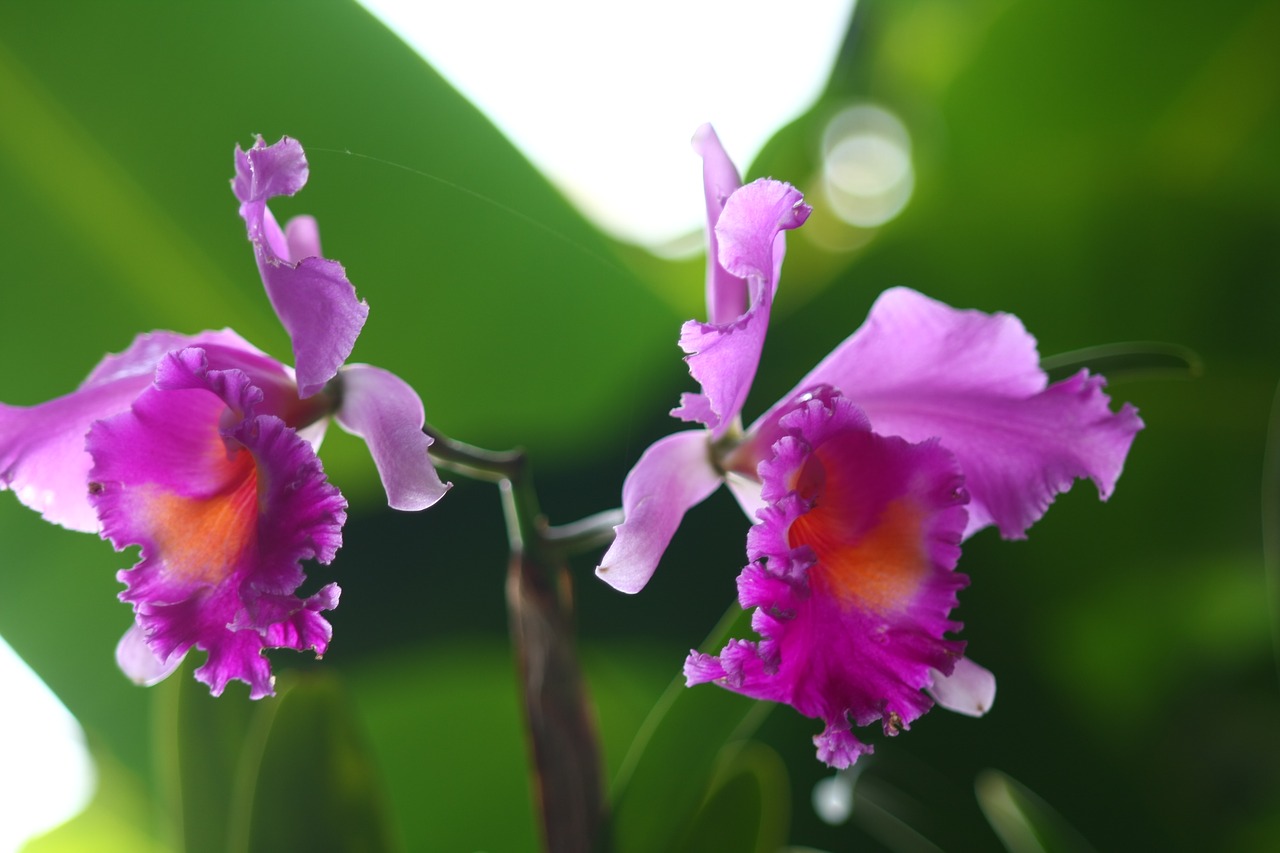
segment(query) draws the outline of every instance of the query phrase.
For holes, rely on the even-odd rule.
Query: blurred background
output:
[[[881,289],[905,284],[956,306],[1015,312],[1038,338],[1043,357],[1127,340],[1176,343],[1196,353],[1201,370],[1126,371],[1112,378],[1113,400],[1134,402],[1146,421],[1113,499],[1102,505],[1087,482],[1062,497],[1025,542],[1004,543],[989,529],[968,542],[960,566],[972,579],[959,608],[970,655],[998,675],[998,702],[981,721],[934,712],[860,762],[850,819],[831,825],[814,813],[812,790],[832,774],[812,757],[817,723],[779,707],[757,733],[788,771],[791,843],[829,850],[998,850],[989,820],[994,787],[1015,779],[1062,820],[1062,835],[1100,849],[1257,850],[1280,846],[1280,697],[1273,640],[1277,587],[1263,554],[1264,524],[1280,527],[1264,460],[1280,358],[1280,3],[1230,0],[1214,5],[998,0],[866,0],[815,20],[812,39],[760,24],[741,35],[672,14],[649,51],[654,70],[696,50],[718,60],[714,75],[642,86],[650,67],[582,67],[582,75],[619,76],[618,98],[638,130],[657,123],[671,90],[746,87],[749,69],[787,69],[800,54],[831,49],[825,78],[776,118],[761,149],[731,113],[701,116],[654,145],[687,161],[671,191],[672,221],[695,236],[702,192],[688,138],[702,119],[714,120],[748,179],[769,174],[801,188],[815,213],[790,239],[773,325],[746,415],[760,413],[860,323]],[[527,156],[383,23],[353,2],[0,5],[0,255],[3,265],[0,401],[27,406],[71,390],[100,358],[146,330],[232,327],[286,362],[289,343],[267,305],[229,186],[234,145],[291,134],[307,147],[312,179],[300,196],[272,203],[277,216],[315,214],[328,256],[341,261],[372,311],[353,358],[392,369],[419,389],[433,425],[477,445],[529,449],[545,512],[558,524],[616,505],[624,474],[649,442],[679,427],[666,414],[691,383],[676,344],[680,321],[703,316],[700,241],[585,214]],[[505,538],[495,489],[457,479],[448,499],[421,516],[387,511],[363,444],[332,429],[321,456],[352,505],[343,551],[311,576],[343,586],[331,652],[319,665],[300,655],[273,655],[276,669],[338,672],[382,772],[397,835],[408,850],[525,850],[536,846],[503,600]],[[94,537],[62,531],[0,494],[0,633],[81,723],[100,780],[89,811],[30,850],[169,850],[172,758],[162,722],[181,691],[177,678],[149,691],[131,686],[114,667],[113,647],[131,620],[113,572],[134,562]],[[723,492],[690,514],[645,593],[626,598],[593,579],[593,554],[575,564],[579,630],[611,773],[656,699],[732,601],[747,521]],[[529,44],[564,30],[584,41],[618,39],[628,21],[553,12],[517,21]],[[638,169],[632,142],[598,132],[573,143],[619,175]],[[593,115],[610,89],[566,106],[548,85],[546,114]],[[23,732],[7,681],[0,726]],[[538,61],[536,52],[500,67],[514,81]],[[218,706],[248,702],[237,683]],[[516,26],[495,9],[486,26]]]

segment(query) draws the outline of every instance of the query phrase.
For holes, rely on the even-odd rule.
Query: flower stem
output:
[[[506,588],[510,632],[518,665],[533,771],[533,786],[546,850],[588,853],[595,848],[606,818],[604,776],[594,716],[577,654],[572,608],[572,587],[567,564],[568,556],[609,543],[621,515],[620,510],[606,511],[560,527],[549,526],[540,510],[527,455],[521,450],[496,452],[465,445],[428,427],[423,430],[434,440],[429,452],[437,463],[463,475],[497,483],[501,494],[511,551]]]

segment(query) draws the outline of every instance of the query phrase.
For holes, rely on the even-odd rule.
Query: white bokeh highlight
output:
[[[81,727],[59,700],[2,638],[0,638],[0,694],[5,698],[0,711],[0,853],[14,853],[29,839],[49,831],[85,809],[95,788],[96,776]]]
[[[816,0],[790,5],[760,0],[655,0],[640,4],[617,4],[586,0],[547,0],[540,2],[421,3],[408,0],[360,0],[474,104],[594,222],[617,238],[656,247],[702,228],[701,164],[687,142],[702,123],[712,122],[734,162],[744,169],[776,131],[812,105],[825,85],[853,12],[854,0]]]
[[[897,116],[874,104],[860,104],[841,110],[826,126],[823,139],[823,191],[831,209],[846,223],[863,228],[876,228],[894,218],[904,209],[912,194],[915,178],[911,155],[911,139],[908,130]]]

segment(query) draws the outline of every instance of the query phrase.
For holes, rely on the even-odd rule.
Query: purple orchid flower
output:
[[[368,443],[391,506],[414,511],[430,506],[447,491],[428,459],[422,402],[406,382],[376,366],[344,364],[368,313],[338,263],[321,258],[315,220],[301,217],[282,231],[265,205],[272,196],[294,193],[306,183],[308,167],[300,144],[286,137],[271,147],[258,140],[247,153],[236,148],[236,192],[268,294],[293,342],[297,371],[271,358],[228,329],[187,336],[163,331],[140,335],[125,352],[105,357],[75,392],[33,407],[0,406],[0,489],[13,489],[21,502],[68,529],[99,533],[119,550],[141,545],[140,563],[118,573],[136,618],[117,648],[118,665],[137,683],[153,684],[169,675],[193,645],[209,654],[195,674],[217,696],[233,678],[248,683],[252,699],[272,694],[273,682],[265,648],[326,651],[332,628],[321,613],[336,607],[340,591],[335,583],[301,599],[302,559],[330,562],[340,545],[347,502],[326,477],[316,452],[329,417]]]
[[[995,676],[963,656],[964,643],[944,637],[962,626],[948,617],[967,578],[954,571],[963,539],[992,524],[1007,538],[1019,538],[1078,477],[1092,478],[1103,500],[1110,495],[1141,422],[1131,405],[1112,413],[1102,379],[1084,372],[1049,386],[1032,338],[1014,316],[957,310],[901,287],[882,293],[862,326],[744,432],[737,423],[763,344],[760,308],[766,314],[778,281],[787,218],[753,184],[741,189],[713,132],[705,126],[694,139],[703,160],[711,245],[708,280],[709,324],[687,324],[680,344],[698,343],[689,368],[703,388],[672,414],[706,427],[667,436],[647,449],[623,483],[623,522],[596,573],[616,588],[634,594],[647,583],[686,512],[726,482],[755,525],[747,536],[748,565],[739,578],[739,601],[752,615],[759,641],[732,640],[718,656],[691,653],[684,669],[689,685],[710,681],[749,696],[786,703],[827,724],[815,741],[820,760],[841,768],[871,748],[857,740],[851,729],[880,719],[887,734],[897,734],[935,703],[962,713],[981,716],[994,702]],[[790,204],[808,214],[796,192]]]

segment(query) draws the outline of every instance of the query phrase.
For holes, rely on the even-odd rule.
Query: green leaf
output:
[[[1093,853],[1093,848],[1060,814],[1041,798],[1008,776],[996,770],[989,770],[980,773],[975,782],[975,792],[982,811],[1009,853]]]
[[[237,779],[246,758],[246,744],[256,716],[272,712],[271,699],[260,703],[249,702],[240,684],[233,684],[222,697],[211,697],[207,686],[193,678],[194,665],[189,658],[173,676],[155,688],[154,720],[157,727],[156,742],[163,792],[176,792],[175,801],[167,804],[174,821],[174,838],[181,839],[186,853],[224,853],[229,849],[231,821],[239,808],[235,802]]]
[[[1267,593],[1275,663],[1280,668],[1280,386],[1274,395],[1268,424],[1263,463],[1261,498],[1263,565],[1267,583]]]
[[[785,766],[775,750],[756,741],[726,746],[710,795],[697,814],[690,830],[678,848],[683,853],[700,853],[711,849],[728,853],[773,853],[786,842],[789,822],[790,794]]]
[[[682,675],[672,682],[637,735],[614,784],[611,830],[614,851],[622,853],[669,849],[688,832],[714,778],[718,763],[727,759],[723,750],[728,742],[748,737],[760,724],[772,706],[711,685],[686,688]],[[746,636],[751,617],[734,603],[702,647],[704,651],[718,651],[729,636]]]
[[[335,853],[371,853],[400,849],[395,841],[381,778],[363,734],[336,675],[329,673],[301,676],[276,702],[253,787],[247,851],[323,850]]]
[[[1042,359],[1041,366],[1054,381],[1070,376],[1083,368],[1105,375],[1110,386],[1123,381],[1160,378],[1189,379],[1199,377],[1203,372],[1203,361],[1195,351],[1181,345],[1159,342],[1124,342],[1085,348]]]

